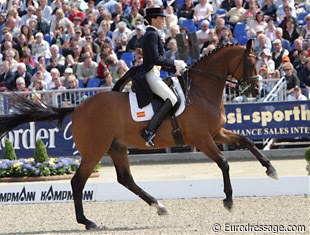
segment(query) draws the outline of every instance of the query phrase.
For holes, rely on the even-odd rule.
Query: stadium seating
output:
[[[184,20],[182,24],[182,28],[186,28],[189,29],[195,27],[196,27],[195,24],[194,20],[190,19],[185,19],[187,20]]]
[[[246,44],[248,40],[247,36],[240,36],[242,37],[237,37],[235,38],[237,43],[240,44],[245,45]]]
[[[47,41],[51,46],[52,39],[50,35],[49,34],[45,34],[47,35],[44,35],[44,40]]]
[[[134,56],[133,52],[123,52],[121,55],[121,59],[125,61],[129,69],[130,68],[132,67],[132,61],[134,60]]]
[[[234,33],[234,37],[239,37],[246,36],[246,24],[244,23],[237,23],[234,28],[233,35]]]
[[[225,14],[228,12],[226,11],[228,10],[224,9],[219,8],[219,10],[218,8],[214,14],[216,15],[220,15]]]
[[[100,79],[98,78],[92,78],[88,80],[87,87],[90,88],[95,87],[99,87],[100,81]]]
[[[299,26],[300,25],[305,25],[306,23],[305,19],[304,21],[305,16],[309,13],[307,12],[303,13],[302,13],[298,15]]]

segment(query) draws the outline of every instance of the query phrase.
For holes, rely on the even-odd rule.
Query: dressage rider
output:
[[[176,103],[177,99],[176,95],[172,91],[162,80],[160,77],[160,70],[161,68],[169,72],[176,72],[178,73],[186,68],[186,63],[181,60],[175,60],[164,58],[164,44],[160,35],[160,31],[164,25],[165,16],[162,8],[147,8],[145,13],[145,18],[149,25],[144,36],[142,41],[143,59],[143,63],[140,68],[140,72],[137,72],[136,84],[138,89],[140,88],[140,92],[137,92],[138,103],[140,108],[150,103],[153,93],[161,97],[164,101],[163,105],[155,113],[146,129],[144,129],[141,135],[146,142],[146,145],[154,147],[153,139],[156,131],[166,116]]]

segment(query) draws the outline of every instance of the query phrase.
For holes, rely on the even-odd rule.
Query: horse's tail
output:
[[[58,120],[58,128],[61,127],[64,117],[68,115],[74,111],[74,107],[59,108],[49,106],[44,104],[45,103],[37,102],[37,103],[23,96],[12,93],[3,95],[10,101],[10,111],[6,114],[0,115],[0,140],[8,132],[14,128],[21,124],[27,123],[35,121],[45,121]]]

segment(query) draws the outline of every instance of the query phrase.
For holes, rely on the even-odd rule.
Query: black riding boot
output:
[[[146,129],[145,128],[141,134],[142,138],[146,141],[146,145],[150,147],[150,146],[154,147],[153,138],[155,137],[155,133],[158,128],[164,119],[172,108],[173,107],[171,102],[170,99],[166,99],[164,103],[153,116],[149,124]]]

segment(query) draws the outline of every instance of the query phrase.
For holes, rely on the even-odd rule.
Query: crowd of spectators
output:
[[[221,45],[236,43],[242,43],[241,39],[255,38],[255,54],[258,58],[257,69],[262,79],[286,77],[287,83],[287,90],[290,100],[309,99],[310,83],[310,13],[310,1],[278,0],[146,0],[52,0],[0,0],[0,91],[57,90],[73,89],[80,87],[88,87],[90,79],[99,79],[99,86],[110,87],[132,66],[140,65],[143,61],[143,52],[141,48],[141,41],[146,28],[144,17],[145,9],[151,7],[163,7],[166,13],[165,26],[161,33],[162,38],[165,43],[166,56],[172,59],[182,59],[178,49],[177,34],[182,33],[186,34],[195,33],[200,56],[204,55]],[[245,26],[242,38],[236,30],[241,25]],[[130,59],[126,59],[125,55],[131,55]],[[189,26],[188,22],[194,23]]]

